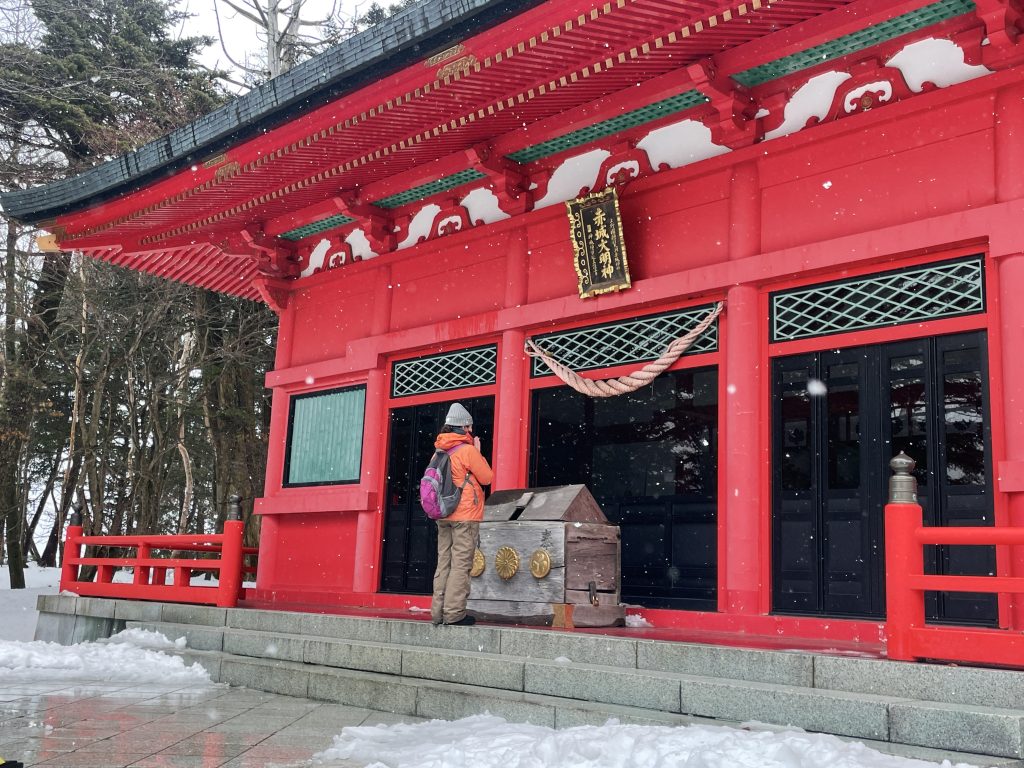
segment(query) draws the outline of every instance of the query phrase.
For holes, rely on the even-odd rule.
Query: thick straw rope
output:
[[[539,357],[566,384],[580,393],[593,397],[609,397],[630,393],[648,384],[674,363],[711,324],[723,310],[725,303],[719,302],[699,324],[687,333],[669,344],[658,359],[631,373],[614,379],[598,380],[584,378],[553,358],[531,339],[525,341],[525,352],[530,357]]]

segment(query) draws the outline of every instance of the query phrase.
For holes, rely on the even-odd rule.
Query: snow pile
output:
[[[22,680],[83,679],[98,681],[174,684],[199,684],[211,682],[208,673],[199,664],[185,665],[181,658],[167,655],[152,649],[182,647],[157,633],[140,630],[128,630],[105,641],[84,643],[68,646],[38,641],[32,642],[0,641],[0,681]]]
[[[185,637],[181,637],[174,641],[169,640],[166,636],[158,632],[136,628],[124,630],[108,639],[106,643],[121,643],[130,644],[136,647],[157,650],[175,649],[182,650],[186,649],[187,641]]]
[[[480,715],[453,722],[433,721],[419,724],[345,728],[329,749],[313,757],[316,762],[347,758],[370,768],[624,768],[925,768],[939,764],[882,754],[859,743],[848,743],[832,736],[792,731],[780,732],[739,730],[725,727],[699,726],[680,727],[623,725],[611,719],[604,727],[586,726],[556,731],[547,727],[513,724],[494,716]]]
[[[646,618],[639,614],[628,614],[625,618],[627,628],[628,627],[636,628],[645,627],[653,627],[654,625],[649,622]]]

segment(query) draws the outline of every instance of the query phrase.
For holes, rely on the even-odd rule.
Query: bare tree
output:
[[[346,19],[339,16],[337,0],[326,12],[315,14],[309,8],[310,0],[215,0],[214,7],[222,50],[230,62],[247,76],[247,86],[282,74],[301,61],[312,56],[353,33],[357,28],[357,15]],[[262,45],[261,54],[252,58],[233,55],[228,49],[225,32],[229,25],[236,25],[240,19],[255,26],[256,34]]]

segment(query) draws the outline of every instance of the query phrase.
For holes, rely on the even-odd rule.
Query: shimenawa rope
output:
[[[539,357],[566,384],[580,393],[593,397],[609,397],[630,393],[648,384],[674,363],[711,324],[724,309],[724,303],[719,301],[700,323],[684,335],[674,340],[667,346],[658,359],[629,374],[612,379],[598,380],[584,378],[556,360],[539,346],[532,338],[525,341],[525,353],[530,357]]]

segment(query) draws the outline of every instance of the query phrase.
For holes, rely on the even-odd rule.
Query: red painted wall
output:
[[[723,481],[719,514],[721,612],[738,616],[728,624],[735,629],[785,631],[789,620],[768,617],[770,488],[767,468],[767,356],[787,351],[767,344],[766,292],[797,279],[831,279],[855,269],[865,273],[967,252],[985,252],[992,286],[1005,260],[1009,285],[990,297],[989,311],[969,322],[989,329],[993,418],[1006,423],[993,429],[993,457],[1015,484],[997,485],[997,520],[1024,516],[1024,400],[1019,358],[1004,354],[1000,344],[1019,344],[1019,311],[1005,301],[1024,289],[1021,167],[1001,167],[996,158],[1021,156],[1011,130],[996,128],[993,87],[986,78],[912,99],[635,182],[620,193],[633,289],[584,301],[578,299],[564,205],[554,206],[308,278],[289,303],[281,328],[295,327],[267,383],[277,390],[266,496],[257,509],[279,521],[264,538],[258,593],[268,599],[334,603],[345,590],[349,602],[381,602],[375,597],[386,435],[386,373],[391,360],[502,341],[495,454],[499,488],[523,483],[528,366],[516,359],[525,333],[728,298],[722,321],[723,351],[714,356],[726,380],[740,390],[722,409]],[[342,489],[280,489],[288,393],[368,380],[377,388],[368,394],[363,483]],[[942,323],[829,338],[830,347],[942,332]],[[835,621],[813,625],[823,636],[839,638],[878,632],[874,625]],[[721,626],[721,620],[687,614],[689,626]],[[1003,97],[1006,113],[1019,118],[1018,97]],[[1001,566],[1024,574],[1024,563],[1003,558]],[[727,466],[766,468],[758,472],[731,472]],[[1011,79],[1001,79],[1001,88],[1016,88]]]

